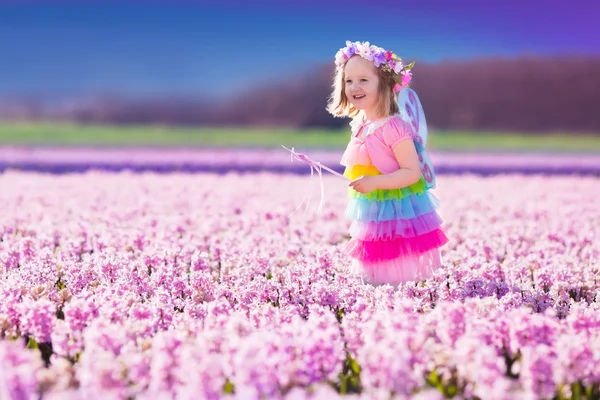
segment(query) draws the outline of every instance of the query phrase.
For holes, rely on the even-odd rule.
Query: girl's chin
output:
[[[359,103],[357,104],[352,103],[355,109],[362,111],[369,109],[369,107]]]

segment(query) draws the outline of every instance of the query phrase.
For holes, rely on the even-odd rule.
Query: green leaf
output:
[[[562,384],[561,383],[558,387],[557,391],[558,395],[558,400],[565,400],[565,398],[563,394],[564,385]]]
[[[449,397],[453,397],[457,395],[458,393],[458,388],[456,385],[452,384],[448,386],[446,390],[446,396]]]
[[[458,388],[455,387],[454,390],[451,386],[447,388],[444,385],[439,375],[436,370],[432,370],[427,380],[429,384],[436,388],[436,389],[446,397],[450,397],[454,396],[454,394],[450,395],[451,391],[458,391]]]
[[[360,382],[358,377],[356,376],[351,376],[349,379],[350,386],[353,390],[354,392],[358,392],[360,387]]]
[[[579,382],[577,383],[572,384],[572,400],[582,400],[581,385]]]
[[[344,313],[345,315],[345,310],[342,308],[341,308],[337,310],[336,314],[336,318],[339,323],[341,323],[343,318]]]
[[[353,373],[357,375],[360,374],[361,370],[361,369],[357,361],[351,358],[350,364],[350,368]]]
[[[56,284],[59,290],[65,289],[66,287],[61,281],[61,279],[59,278]]]
[[[405,70],[409,70],[413,68],[415,64],[414,60],[413,62],[412,62],[403,68]]]
[[[39,348],[38,344],[33,338],[29,338],[28,342],[26,347],[29,349],[37,349]]]
[[[432,370],[429,375],[428,380],[431,384],[437,387],[437,386],[441,384],[439,377],[436,370]]]
[[[360,376],[361,368],[358,362],[352,358],[349,352],[347,352],[343,367],[343,371],[338,375],[339,381],[339,394],[360,393],[361,389]]]
[[[234,392],[234,385],[227,379],[223,388],[223,392],[227,394],[233,394]]]
[[[343,376],[341,376],[340,381],[340,394],[347,394],[347,377]]]

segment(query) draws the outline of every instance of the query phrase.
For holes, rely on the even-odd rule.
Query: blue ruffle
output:
[[[346,217],[351,220],[364,222],[371,221],[389,221],[403,219],[410,219],[427,214],[436,210],[439,206],[439,200],[429,192],[421,194],[413,194],[407,197],[400,199],[393,199],[380,201],[376,200],[356,199],[351,199],[348,204],[346,210]]]

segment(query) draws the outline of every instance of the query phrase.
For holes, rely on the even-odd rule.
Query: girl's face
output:
[[[359,56],[353,56],[347,62],[345,68],[345,94],[349,101],[353,104],[356,109],[363,110],[368,118],[372,118],[378,101],[379,91],[379,79],[376,68],[373,63]]]

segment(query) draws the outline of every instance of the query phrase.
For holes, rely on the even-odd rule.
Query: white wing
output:
[[[398,102],[401,118],[410,125],[413,131],[413,136],[419,159],[422,174],[426,182],[427,187],[431,188],[435,187],[435,175],[433,166],[426,150],[426,146],[428,135],[427,124],[424,111],[418,96],[414,90],[409,88],[404,88],[398,92]]]

